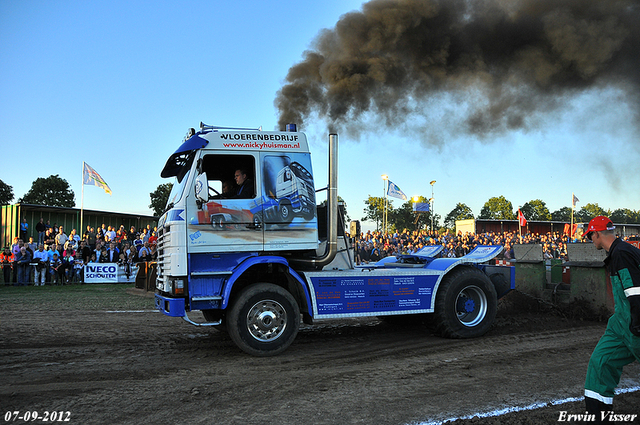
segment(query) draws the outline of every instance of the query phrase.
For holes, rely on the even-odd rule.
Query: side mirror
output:
[[[203,204],[208,202],[209,198],[208,182],[206,173],[202,173],[197,176],[195,183],[195,190],[196,202],[199,208],[201,208]]]

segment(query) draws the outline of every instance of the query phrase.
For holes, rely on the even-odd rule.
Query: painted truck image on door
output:
[[[291,126],[283,132],[223,128],[201,124],[199,131],[191,129],[181,145],[168,159],[160,176],[176,178],[166,209],[159,221],[158,266],[155,300],[156,308],[168,316],[179,317],[196,326],[211,326],[228,334],[240,349],[255,356],[272,356],[286,350],[295,339],[301,322],[311,324],[319,320],[353,317],[376,316],[386,319],[418,320],[421,314],[433,314],[438,333],[444,337],[463,338],[479,337],[489,330],[495,318],[498,299],[514,288],[514,268],[488,264],[503,250],[502,246],[479,246],[462,258],[439,258],[442,246],[427,246],[415,254],[384,258],[377,263],[354,267],[352,241],[345,232],[346,227],[337,198],[337,135],[330,135],[327,195],[326,205],[316,206],[316,191],[306,135]],[[246,175],[242,197],[231,179],[239,169]],[[198,311],[202,314],[200,319],[191,317]]]
[[[316,228],[317,224],[314,220],[316,208],[315,201],[315,189],[311,169],[310,158],[306,156],[280,155],[264,155],[263,162],[264,177],[263,182],[263,196],[260,203],[253,208],[254,220],[255,224],[264,223],[267,229],[275,225],[280,228],[284,226],[291,227],[302,226]],[[290,225],[296,216],[303,220],[296,220],[297,224]],[[298,160],[292,161],[292,157]],[[312,221],[314,223],[302,223]]]
[[[284,221],[291,221],[294,214],[300,215],[306,219],[312,219],[315,213],[315,194],[312,175],[304,166],[296,162],[292,162],[278,173],[276,187],[276,197],[279,204],[280,218]]]

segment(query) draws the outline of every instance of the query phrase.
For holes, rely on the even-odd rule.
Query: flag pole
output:
[[[521,221],[520,217],[521,213],[520,209],[518,209],[518,217],[519,233],[519,237],[522,244],[522,230]]]
[[[573,237],[573,228],[574,216],[575,200],[575,196],[573,192],[572,193],[572,199],[571,218],[571,223],[569,231],[569,241],[571,244]]]
[[[84,175],[85,163],[83,160],[82,174],[81,185],[82,183],[81,196],[81,206],[80,225],[79,234],[82,235],[83,233],[83,213],[84,193]]]

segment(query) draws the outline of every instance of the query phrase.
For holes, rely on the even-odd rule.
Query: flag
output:
[[[393,197],[404,200],[408,200],[405,194],[400,190],[400,188],[389,180],[388,182],[388,186],[387,195]]]
[[[429,212],[429,203],[415,203],[414,202],[413,207],[414,212]]]
[[[572,206],[575,207],[577,202],[579,202],[579,200],[573,193],[572,196]]]
[[[102,177],[91,167],[87,164],[83,162],[83,185],[94,185],[104,189],[106,193],[111,195],[112,191]]]
[[[518,208],[518,215],[519,225],[522,227],[526,226],[527,222],[527,221],[522,212]]]
[[[576,233],[577,227],[578,226],[577,224],[573,224],[572,228],[570,225],[571,224],[565,223],[564,228],[564,232],[562,233],[572,236]],[[570,233],[570,229],[571,227],[571,231]]]

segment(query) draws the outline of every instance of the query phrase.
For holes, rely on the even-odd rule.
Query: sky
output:
[[[14,203],[27,192],[36,178],[59,174],[75,191],[76,207],[137,214],[152,214],[149,194],[166,181],[159,176],[168,156],[179,146],[189,127],[197,127],[201,121],[211,125],[276,129],[279,114],[274,101],[291,67],[300,61],[322,31],[333,28],[344,13],[361,10],[363,2],[346,0],[304,1],[108,1],[0,1],[0,141],[2,148],[0,180],[13,187]],[[572,193],[579,199],[577,208],[593,202],[605,209],[640,209],[640,193],[638,115],[627,99],[624,86],[599,86],[559,99],[560,108],[537,115],[530,127],[481,137],[444,130],[438,143],[422,138],[420,132],[384,127],[373,117],[353,123],[358,135],[340,134],[338,194],[346,201],[350,219],[361,219],[368,196],[384,196],[383,173],[408,196],[420,195],[430,199],[433,188],[434,212],[444,218],[459,202],[468,205],[476,217],[490,197],[504,196],[517,208],[534,199],[542,199],[551,212],[571,205]],[[326,186],[328,128],[323,121],[306,120],[304,129],[310,144],[317,188]],[[457,101],[445,98],[429,100],[428,109],[434,111],[430,122],[414,124],[451,128],[459,117]],[[95,186],[85,186],[82,198],[82,161],[94,168],[112,188],[112,196]],[[402,200],[390,198],[394,207],[401,207]],[[366,230],[375,228],[375,223],[363,223]]]

